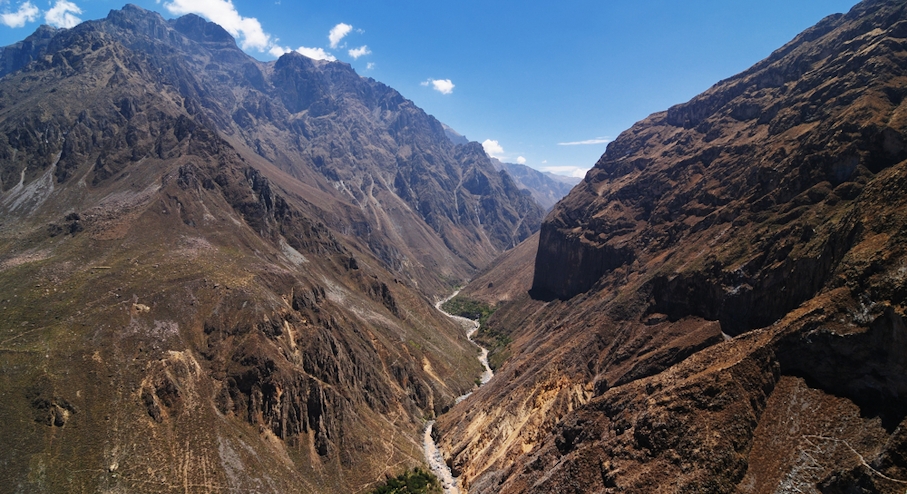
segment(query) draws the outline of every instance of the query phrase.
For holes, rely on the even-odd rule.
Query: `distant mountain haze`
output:
[[[525,165],[510,163],[505,163],[492,157],[492,164],[499,170],[504,170],[512,177],[519,187],[529,191],[533,198],[548,212],[557,202],[568,194],[573,187],[580,182],[580,178],[557,175],[549,172],[541,172]]]
[[[559,175],[549,172],[541,172],[525,165],[504,162],[492,157],[491,161],[496,170],[505,170],[520,188],[529,191],[535,201],[547,211],[551,209],[557,201],[566,196],[572,187],[580,182],[580,178]],[[444,124],[445,133],[454,144],[467,144],[469,139]]]

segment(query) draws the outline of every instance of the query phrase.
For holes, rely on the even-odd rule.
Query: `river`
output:
[[[440,479],[445,494],[460,494],[458,480],[453,476],[431,434],[433,429],[434,421],[429,421],[424,431],[423,444],[424,454],[431,470]],[[480,378],[480,385],[486,384],[494,375],[488,363],[488,350],[474,343],[473,337],[479,329],[479,323],[470,319],[447,313],[441,307],[444,303],[457,296],[459,289],[447,298],[436,303],[436,308],[444,314],[460,323],[467,331],[467,338],[480,349],[479,361],[483,364],[484,370]],[[473,393],[469,392],[457,398],[456,403],[461,402]]]

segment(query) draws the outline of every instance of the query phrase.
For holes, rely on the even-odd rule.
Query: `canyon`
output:
[[[749,69],[718,83],[692,100],[651,115],[621,134],[573,189],[543,174],[500,162],[388,86],[357,73],[347,64],[288,53],[269,63],[249,57],[226,30],[193,14],[170,20],[132,4],[66,30],[43,26],[23,41],[0,49],[0,398],[0,492],[367,492],[388,478],[440,460],[450,471],[443,484],[469,493],[700,492],[904,492],[907,487],[907,237],[907,4],[902,0],[864,0],[847,13],[829,16]],[[436,302],[469,280],[457,296],[483,308],[482,327],[444,315]]]
[[[445,494],[460,494],[458,479],[454,478],[450,469],[447,465],[432,433],[433,431],[434,421],[429,421],[426,425],[423,435],[423,445],[425,457],[430,469],[438,478]],[[480,324],[476,321],[447,312],[442,308],[443,304],[456,297],[460,290],[456,290],[453,294],[436,304],[436,309],[458,323],[466,330],[467,338],[474,343],[473,337],[480,328]],[[480,351],[478,358],[484,370],[476,383],[477,387],[487,384],[494,376],[493,372],[489,365],[488,358],[488,349],[475,344]],[[456,404],[468,398],[472,393],[471,391],[456,398]]]

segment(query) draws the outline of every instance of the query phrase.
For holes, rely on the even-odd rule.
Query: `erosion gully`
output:
[[[429,421],[426,425],[423,436],[423,447],[425,456],[432,472],[440,479],[445,494],[460,494],[458,479],[453,476],[432,436],[434,421]],[[493,376],[493,372],[488,363],[488,350],[474,343],[473,337],[479,329],[479,323],[470,319],[448,313],[440,307],[459,293],[458,289],[447,298],[436,303],[437,309],[467,328],[467,338],[482,351],[478,357],[484,368],[480,381],[480,386],[490,381]],[[457,404],[473,393],[469,392],[456,399]]]

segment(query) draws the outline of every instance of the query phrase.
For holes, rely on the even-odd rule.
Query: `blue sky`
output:
[[[486,144],[486,150],[506,162],[521,162],[538,169],[580,175],[597,161],[610,140],[645,116],[689,99],[714,84],[749,67],[828,14],[848,12],[856,0],[683,0],[615,0],[546,2],[461,0],[456,2],[356,0],[301,1],[285,0],[132,0],[135,5],[159,12],[168,19],[191,11],[223,25],[249,54],[260,60],[272,60],[284,50],[298,50],[312,57],[331,57],[351,64],[359,73],[387,84],[468,138]],[[8,45],[27,36],[42,23],[68,27],[82,20],[101,18],[126,4],[123,0],[0,0],[0,45]]]

